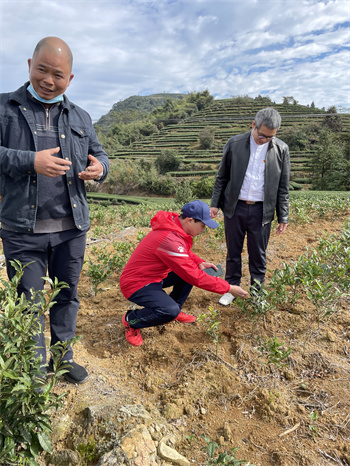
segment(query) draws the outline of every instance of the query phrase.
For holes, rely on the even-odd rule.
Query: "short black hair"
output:
[[[197,222],[201,222],[203,220],[197,219],[195,219],[196,218],[185,216],[182,212],[179,216],[179,218],[184,219],[188,218],[192,218],[195,220],[193,221]]]

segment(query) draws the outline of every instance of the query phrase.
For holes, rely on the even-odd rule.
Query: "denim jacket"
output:
[[[34,115],[29,104],[27,90],[28,82],[19,89],[11,93],[0,94],[0,221],[20,232],[32,233],[35,225],[38,199],[37,188],[37,175],[34,169],[34,162],[37,149],[38,139],[36,131]],[[58,126],[62,158],[70,160],[72,164],[66,175],[68,190],[72,208],[74,221],[77,228],[83,231],[89,229],[89,211],[86,197],[85,182],[78,177],[78,173],[86,169],[88,162],[89,153],[97,158],[103,167],[103,175],[100,182],[104,181],[108,173],[109,167],[108,157],[98,140],[88,113],[71,102],[64,95],[64,100]]]
[[[250,156],[250,132],[243,134],[237,135],[230,138],[224,148],[222,160],[219,167],[214,186],[211,203],[211,207],[221,208],[224,214],[230,218],[233,216],[248,165]],[[289,209],[289,191],[290,163],[289,148],[283,141],[277,138],[273,138],[269,143],[266,156],[263,213],[263,225],[269,223],[273,220],[276,210],[278,223],[288,223]]]

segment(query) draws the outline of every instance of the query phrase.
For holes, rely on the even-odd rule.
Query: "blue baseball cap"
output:
[[[211,228],[216,228],[220,225],[217,222],[211,219],[210,210],[209,206],[204,202],[199,200],[195,200],[188,203],[183,206],[182,210],[182,214],[188,217],[202,221],[205,225]]]

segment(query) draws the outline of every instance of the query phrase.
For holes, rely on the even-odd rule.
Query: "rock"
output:
[[[129,417],[133,417],[140,418],[151,422],[152,418],[148,411],[141,405],[137,404],[134,405],[125,405],[120,408],[120,412],[125,414]]]
[[[68,414],[62,415],[64,416],[54,418],[52,421],[52,432],[50,436],[52,444],[56,444],[59,441],[69,436],[72,421],[71,420]]]
[[[123,454],[120,450],[116,449],[102,456],[99,460],[96,466],[122,466],[127,464],[131,464],[125,462],[125,458]]]
[[[224,423],[223,432],[223,436],[225,440],[225,441],[229,441],[232,437],[232,431],[228,422],[226,422]]]
[[[174,465],[179,466],[190,466],[190,462],[185,457],[180,454],[175,450],[169,447],[163,442],[161,442],[158,447],[158,455],[163,459],[169,462]]]
[[[81,459],[79,453],[76,452],[71,450],[61,450],[55,452],[50,455],[47,455],[49,461],[48,465],[49,464],[53,466],[78,466],[82,464]]]
[[[111,397],[111,399],[101,404],[95,405],[90,406],[85,409],[84,413],[90,425],[91,424],[105,422],[121,422],[122,420],[129,419],[132,417],[139,418],[150,422],[152,418],[142,405],[137,404],[133,405],[116,406],[115,399]]]
[[[170,403],[165,406],[162,414],[167,420],[172,419],[176,419],[182,416],[183,414],[183,407],[181,406],[179,406],[174,403]]]
[[[111,421],[115,419],[118,415],[119,408],[115,406],[115,402],[107,402],[102,404],[90,406],[84,409],[84,414],[87,419],[88,423],[91,425],[95,423],[100,423],[103,421]]]
[[[288,369],[287,368],[284,372],[284,377],[285,375],[286,380],[290,381],[295,380],[295,376],[294,372]]]
[[[149,432],[143,425],[130,430],[120,441],[120,446],[126,458],[130,461],[132,461],[132,465],[139,466],[157,466],[156,459],[157,450]]]
[[[326,334],[326,339],[330,342],[335,342],[337,339],[336,335],[330,330],[328,330]]]

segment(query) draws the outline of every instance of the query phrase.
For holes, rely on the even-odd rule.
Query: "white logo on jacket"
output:
[[[182,246],[179,246],[178,249],[179,252],[184,252],[185,250],[186,249]]]

